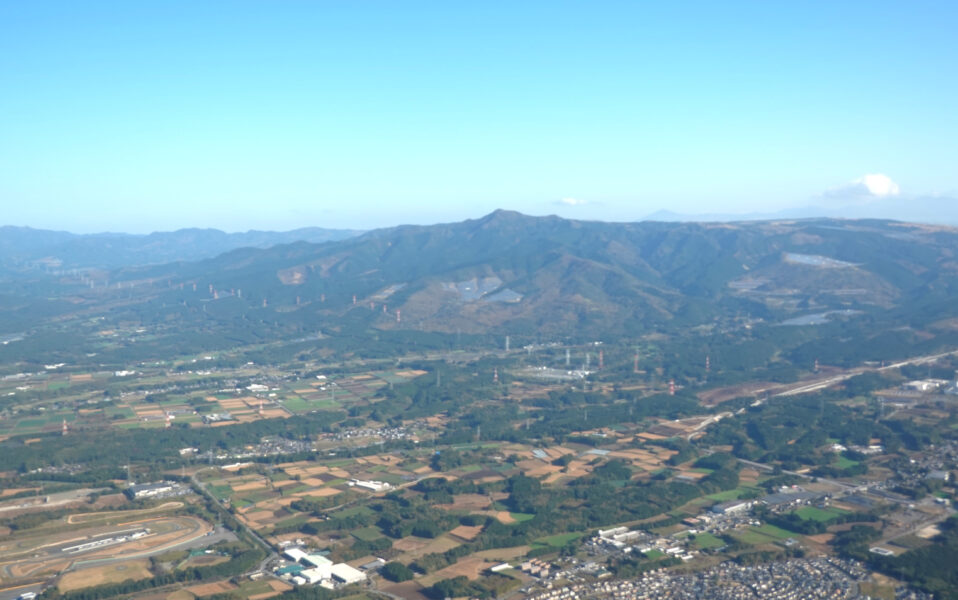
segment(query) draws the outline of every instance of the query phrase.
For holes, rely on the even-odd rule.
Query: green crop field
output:
[[[533,514],[525,513],[521,513],[511,512],[510,515],[516,522],[522,522],[530,520],[536,516]]]
[[[279,528],[298,527],[304,524],[310,520],[310,515],[304,514],[300,514],[277,522],[275,526]]]
[[[733,532],[732,536],[741,542],[752,545],[758,545],[770,543],[775,541],[775,539],[765,535],[753,529],[748,529],[746,530]]]
[[[745,543],[756,545],[778,542],[785,539],[792,538],[798,538],[800,535],[772,525],[764,524],[758,527],[752,527],[746,530],[736,531],[732,533],[733,537]]]
[[[725,545],[725,542],[719,538],[709,533],[702,533],[700,534],[696,534],[695,543],[696,546],[701,549],[706,549],[717,548]]]
[[[842,469],[846,469],[855,466],[859,464],[859,462],[847,458],[843,456],[839,456],[835,464],[838,468]]]
[[[233,493],[232,488],[228,485],[217,485],[215,486],[209,486],[208,491],[217,498],[221,500],[230,497]]]
[[[350,534],[358,540],[370,542],[383,537],[383,535],[377,527],[371,526],[351,531]]]
[[[722,502],[739,499],[748,493],[753,492],[756,488],[745,486],[744,486],[733,489],[708,495],[705,497],[716,502]]]
[[[767,536],[778,539],[785,539],[797,537],[801,535],[769,524],[763,524],[757,528],[758,531]]]
[[[305,412],[313,408],[307,401],[299,397],[290,397],[283,400],[283,405],[289,410],[295,412]]]
[[[795,511],[796,514],[803,519],[817,521],[826,523],[836,518],[845,512],[838,509],[821,509],[816,507],[806,506]]]
[[[332,513],[331,516],[335,518],[343,518],[360,515],[365,516],[371,516],[375,514],[373,510],[365,506],[356,506],[344,509]]]
[[[582,533],[571,533],[559,534],[537,539],[534,544],[556,548],[560,548],[572,541],[580,538],[583,534]]]
[[[136,414],[131,408],[124,406],[113,406],[111,407],[107,407],[104,411],[105,414],[111,417],[118,416],[121,418],[135,418]]]

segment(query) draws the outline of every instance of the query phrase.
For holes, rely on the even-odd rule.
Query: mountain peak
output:
[[[515,222],[522,219],[528,219],[529,217],[517,211],[504,209],[497,209],[485,216],[480,218],[479,221],[483,223],[496,222]]]

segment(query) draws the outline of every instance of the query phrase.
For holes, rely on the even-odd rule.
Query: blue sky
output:
[[[769,212],[791,207],[958,196],[958,76],[957,4],[953,2],[469,2],[339,1],[185,2],[0,2],[0,223],[85,231],[149,231],[201,225],[231,230],[316,226],[366,228],[403,223],[431,223],[479,216],[497,208],[602,220],[637,220],[662,208],[685,213]]]

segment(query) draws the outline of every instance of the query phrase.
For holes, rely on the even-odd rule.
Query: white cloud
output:
[[[575,198],[569,197],[565,197],[555,202],[560,205],[569,206],[581,206],[589,203],[589,201],[584,199]]]
[[[875,199],[892,197],[900,195],[900,186],[885,174],[866,174],[843,185],[827,190],[824,197],[851,200],[866,201]]]
[[[879,197],[892,196],[897,196],[900,192],[899,186],[890,178],[883,174],[867,174],[851,182],[864,187],[873,196]]]

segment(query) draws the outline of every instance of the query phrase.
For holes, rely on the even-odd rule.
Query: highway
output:
[[[811,381],[806,381],[773,394],[772,397],[784,397],[819,391],[858,375],[868,372],[880,372],[899,368],[904,366],[931,363],[945,357],[958,354],[958,350],[948,352],[911,358],[879,367],[857,367],[838,374]]]
[[[834,480],[820,477],[816,477],[806,474],[792,471],[782,470],[781,473],[796,476],[810,480],[814,478],[819,482],[830,484],[840,488],[848,492],[853,492],[857,490],[859,486],[852,485]],[[774,467],[760,463],[739,458],[738,461],[749,466],[766,471],[773,471]]]

